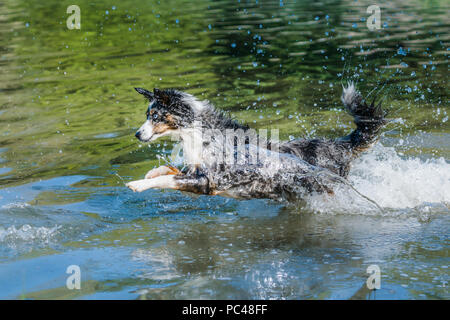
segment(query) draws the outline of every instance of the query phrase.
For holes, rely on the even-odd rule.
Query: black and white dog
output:
[[[322,192],[333,193],[333,186],[344,181],[349,172],[351,161],[377,141],[380,129],[386,124],[385,113],[379,104],[367,104],[352,82],[347,88],[343,88],[342,102],[354,119],[357,128],[347,136],[333,140],[321,139],[300,139],[284,142],[260,139],[260,135],[254,135],[249,127],[229,118],[222,112],[216,109],[207,101],[200,101],[190,94],[172,89],[166,90],[155,89],[151,92],[141,88],[135,89],[150,101],[146,114],[147,119],[135,134],[141,142],[149,142],[168,135],[180,140],[186,165],[182,170],[169,166],[163,166],[149,171],[143,180],[131,181],[127,185],[131,190],[139,192],[152,188],[173,189],[201,194],[220,195],[246,199],[253,198],[262,198],[294,200],[301,200],[304,196],[313,192]],[[229,138],[224,132],[238,132],[244,139]]]

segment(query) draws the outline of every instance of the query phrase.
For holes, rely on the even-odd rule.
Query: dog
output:
[[[333,187],[338,184],[345,183],[352,161],[364,151],[368,149],[378,140],[380,131],[387,122],[386,113],[382,108],[380,103],[376,105],[375,100],[369,105],[352,82],[343,88],[341,99],[345,107],[353,117],[357,128],[346,136],[335,139],[299,139],[282,142],[266,139],[261,144],[260,135],[249,137],[250,127],[231,118],[207,101],[201,101],[192,95],[184,92],[172,89],[162,90],[155,88],[152,92],[142,88],[134,89],[148,99],[149,103],[146,113],[146,121],[138,130],[135,135],[141,142],[151,142],[164,136],[169,136],[180,141],[186,164],[181,170],[169,165],[151,170],[145,175],[145,179],[130,182],[125,185],[137,193],[151,188],[179,190],[198,194],[227,196],[240,199],[263,198],[292,201],[301,200],[313,192],[333,194]],[[236,139],[223,138],[223,132],[238,132],[245,137],[239,145]],[[223,161],[224,155],[228,154],[228,161]],[[203,132],[209,132],[207,140]]]

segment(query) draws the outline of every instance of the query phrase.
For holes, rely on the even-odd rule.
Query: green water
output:
[[[128,299],[205,298],[346,299],[350,298],[425,299],[448,299],[448,250],[450,187],[450,136],[448,94],[449,1],[380,1],[382,30],[368,31],[366,8],[372,3],[365,1],[116,1],[76,1],[81,10],[81,30],[66,29],[68,1],[5,1],[0,2],[0,298],[111,298]],[[148,146],[138,142],[133,134],[145,119],[146,103],[132,88],[179,88],[209,101],[256,128],[278,128],[283,139],[302,137],[338,137],[352,130],[352,118],[346,114],[339,99],[343,83],[353,79],[364,94],[378,97],[394,121],[386,129],[378,146],[357,162],[349,177],[355,188],[387,209],[384,215],[376,214],[353,198],[315,199],[302,209],[262,200],[243,201],[154,190],[135,195],[124,187],[124,182],[141,178],[152,167],[161,163],[157,156],[171,153],[172,141],[163,139]],[[381,266],[382,286],[375,296],[365,291],[366,269],[371,263]],[[82,290],[68,290],[65,286],[67,265],[79,265],[82,272]]]

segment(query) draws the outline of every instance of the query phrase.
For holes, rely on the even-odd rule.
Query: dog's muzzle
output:
[[[135,136],[139,141],[144,142],[150,142],[152,139],[154,135],[153,133],[150,137],[147,137],[145,133],[144,133],[140,130],[138,130],[135,134]]]

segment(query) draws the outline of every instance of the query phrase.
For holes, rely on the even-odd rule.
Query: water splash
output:
[[[391,147],[385,147],[378,143],[369,153],[365,154],[354,162],[348,178],[349,181],[357,191],[369,198],[385,209],[385,214],[396,215],[408,213],[429,214],[435,212],[449,211],[450,197],[450,164],[443,157],[424,160],[414,157],[402,157]],[[379,211],[345,186],[336,189],[334,196],[313,195],[308,199],[307,208],[316,212],[347,212],[361,214],[379,214]]]
[[[22,209],[31,206],[27,203],[23,202],[15,202],[7,204],[1,206],[0,208],[3,209],[21,208]]]
[[[392,208],[412,208],[420,205],[424,203],[446,203],[450,202],[450,164],[443,158],[422,160],[415,157],[403,158],[398,155],[394,148],[383,147],[382,145],[377,145],[372,152],[365,155],[354,163],[349,179],[358,190],[364,194],[368,195],[382,206]]]
[[[19,242],[28,242],[26,243],[35,242],[48,243],[51,239],[57,235],[58,231],[61,227],[57,225],[53,227],[37,227],[26,224],[17,228],[14,225],[7,228],[0,227],[0,243],[13,244]]]

